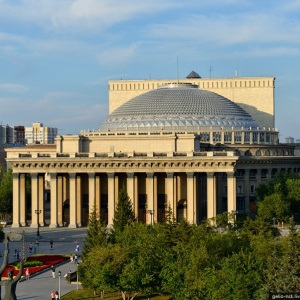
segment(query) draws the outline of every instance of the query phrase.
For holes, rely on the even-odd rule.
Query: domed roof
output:
[[[220,95],[209,91],[199,89],[197,85],[177,83],[173,84],[164,85],[155,90],[150,91],[140,95],[128,101],[119,107],[109,115],[100,127],[100,131],[104,131],[147,129],[197,129],[205,127],[211,128],[212,127],[240,127],[249,128],[258,126],[248,113],[235,103]]]

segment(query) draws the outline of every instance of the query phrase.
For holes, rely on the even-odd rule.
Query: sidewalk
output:
[[[50,299],[50,295],[51,291],[59,291],[59,283],[60,285],[61,295],[63,295],[74,289],[81,288],[80,282],[76,282],[71,284],[63,277],[70,271],[72,272],[76,271],[77,265],[69,262],[56,266],[56,278],[52,278],[52,274],[50,269],[36,275],[33,275],[30,280],[26,280],[18,282],[16,290],[17,300],[33,299],[46,300]],[[47,227],[40,227],[40,243],[37,249],[37,254],[65,254],[69,255],[74,254],[77,242],[82,248],[87,228],[79,228],[75,229],[61,228],[51,229]],[[4,232],[16,232],[21,233],[24,229],[26,237],[26,246],[27,256],[31,255],[28,248],[30,242],[35,242],[36,238],[36,229],[26,228],[28,227],[16,228],[5,227]],[[14,254],[14,249],[21,249],[21,245],[20,242],[10,242],[9,245],[10,252],[9,257],[9,262],[14,261],[13,252]],[[50,240],[53,239],[54,250],[50,250]],[[0,244],[0,253],[3,254],[4,243]],[[5,288],[2,288],[1,295],[2,300],[4,296]],[[61,278],[58,277],[58,271],[61,271]],[[0,257],[0,264],[2,264],[3,257]]]

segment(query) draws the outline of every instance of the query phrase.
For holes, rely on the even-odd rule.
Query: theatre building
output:
[[[279,143],[278,131],[275,127],[274,100],[275,77],[204,79],[193,71],[187,78],[176,80],[115,80],[109,82],[109,114],[97,131],[83,131],[77,135],[56,136],[55,145],[40,145],[7,149],[7,160],[13,170],[13,227],[28,226],[34,227],[47,225],[54,228],[65,224],[71,228],[87,225],[89,213],[96,207],[102,221],[109,225],[112,224],[120,190],[124,185],[132,202],[136,218],[143,223],[159,222],[163,220],[167,207],[171,208],[177,220],[183,218],[192,223],[201,223],[204,219],[211,218],[224,211],[249,214],[254,211],[255,189],[258,185],[271,179],[278,171],[298,172],[300,164],[300,157],[294,156],[294,145]],[[25,183],[31,179],[31,197],[26,197]]]

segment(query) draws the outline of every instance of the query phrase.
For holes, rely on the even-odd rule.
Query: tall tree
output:
[[[106,227],[103,223],[102,225],[99,215],[98,211],[97,213],[96,205],[94,204],[93,210],[89,216],[88,230],[87,230],[85,239],[82,251],[83,257],[84,258],[91,249],[96,246],[106,245],[108,241],[109,236],[107,233]]]
[[[131,201],[126,190],[125,186],[123,186],[120,191],[119,193],[119,197],[117,206],[114,215],[113,223],[114,231],[117,232],[121,232],[124,230],[125,226],[130,224],[136,220],[135,217]]]
[[[13,193],[13,192],[12,169],[10,169],[7,171],[0,170],[0,211],[1,213],[10,214],[12,213]]]

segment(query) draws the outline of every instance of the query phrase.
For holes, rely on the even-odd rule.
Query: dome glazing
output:
[[[150,91],[140,95],[128,101],[119,107],[109,115],[100,127],[100,131],[106,131],[148,129],[193,129],[217,127],[240,127],[249,128],[258,126],[251,116],[237,104],[218,94],[208,91],[199,89],[197,85],[187,84],[179,84],[175,83],[162,86],[155,90]]]

